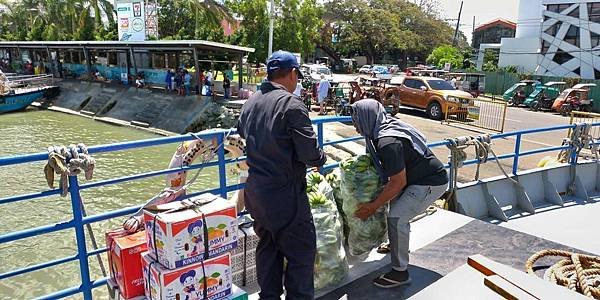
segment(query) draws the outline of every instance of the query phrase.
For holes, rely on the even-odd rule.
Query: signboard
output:
[[[480,107],[478,106],[470,106],[466,109],[468,109],[468,115],[467,117],[472,120],[479,120],[480,114]]]
[[[146,3],[145,10],[145,17],[146,35],[147,37],[151,37],[158,38],[158,24],[157,5],[155,2],[149,1]]]
[[[146,26],[143,0],[119,0],[116,4],[118,27],[119,41],[142,41],[146,40]]]

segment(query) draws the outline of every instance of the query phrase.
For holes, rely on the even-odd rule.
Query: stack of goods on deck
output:
[[[143,219],[145,230],[129,235],[123,230],[117,230],[107,233],[107,244],[110,250],[109,259],[111,274],[109,282],[117,282],[120,299],[135,299],[141,295],[141,299],[193,299],[204,300],[229,299],[247,299],[247,295],[232,284],[231,253],[238,245],[238,232],[237,215],[235,205],[222,198],[208,193],[188,199],[144,208]]]
[[[238,237],[237,215],[235,205],[222,198],[209,194],[205,194],[185,200],[144,208],[144,220],[147,238],[148,252],[142,254],[145,294],[148,299],[200,299],[211,300],[229,297],[233,290],[230,251],[237,247]]]

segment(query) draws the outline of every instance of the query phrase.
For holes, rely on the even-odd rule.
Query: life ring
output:
[[[169,169],[174,168],[186,167],[192,164],[195,159],[199,157],[205,157],[216,149],[215,141],[206,141],[199,139],[183,142],[177,149],[170,160]],[[187,171],[181,171],[179,172],[166,174],[166,184],[168,188],[175,190],[182,188],[186,182],[187,175]]]
[[[142,219],[142,208],[150,206],[163,204],[182,199],[186,194],[185,186],[187,177],[187,171],[180,171],[175,173],[170,173],[166,175],[166,187],[159,193],[150,199],[133,215],[123,223],[123,228],[130,233],[135,232],[143,228]],[[194,160],[199,157],[209,157],[216,147],[216,140],[210,141],[205,141],[201,139],[197,139],[184,142],[177,148],[170,161],[168,169],[179,168],[191,165]]]
[[[237,135],[233,135],[227,137],[225,145],[225,151],[226,149],[234,160],[245,155],[246,149],[246,145],[244,139]],[[235,204],[238,212],[242,211],[245,207],[244,200],[244,189],[240,189],[235,191],[230,201]],[[249,168],[246,161],[241,161],[236,164],[238,171],[238,183],[246,183],[248,176],[248,170]]]

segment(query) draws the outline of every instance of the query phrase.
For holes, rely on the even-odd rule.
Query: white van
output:
[[[325,75],[325,79],[329,81],[333,80],[332,72],[331,71],[327,66],[319,64],[308,64],[301,66],[303,67],[304,75],[306,76],[310,76],[311,79],[315,81],[320,81],[321,79],[321,74]]]

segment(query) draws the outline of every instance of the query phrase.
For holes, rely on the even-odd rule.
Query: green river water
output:
[[[51,111],[28,110],[23,112],[0,115],[0,157],[12,155],[41,152],[51,145],[66,145],[80,142],[89,145],[95,145],[159,137],[147,132],[125,127],[114,126],[85,118]],[[64,230],[0,245],[0,273],[77,254],[74,230]],[[53,196],[45,198],[23,201],[0,205],[0,235],[26,229],[70,220],[72,216],[70,197]],[[75,261],[47,269],[0,280],[0,299],[30,299],[80,284],[79,267]],[[161,146],[93,155],[97,161],[93,181],[128,175],[166,168],[178,144],[171,144]],[[143,203],[165,187],[164,175],[148,179],[84,190],[81,194],[88,215],[95,214]],[[43,173],[44,161],[0,168],[0,197],[41,191],[48,189]],[[214,167],[205,169],[191,188],[191,192],[218,187],[218,170]],[[99,245],[104,246],[104,231],[119,227],[125,217],[92,224],[93,230]],[[89,257],[92,280],[102,277],[96,257]],[[104,286],[94,289],[94,299],[107,299],[107,291]],[[235,176],[227,176],[230,184],[235,182]],[[87,249],[92,249],[87,231]],[[86,182],[84,176],[79,176],[81,184]],[[101,257],[107,265],[105,253]],[[82,299],[80,295],[70,298]]]

